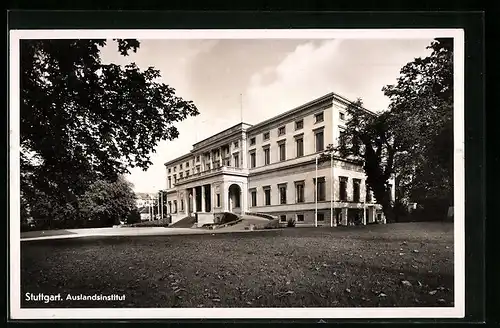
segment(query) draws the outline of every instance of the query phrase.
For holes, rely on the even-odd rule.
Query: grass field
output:
[[[240,233],[172,236],[154,236],[90,237],[75,239],[21,242],[21,294],[30,293],[61,294],[64,299],[67,293],[90,295],[96,293],[106,295],[116,294],[125,295],[125,301],[65,301],[48,303],[26,302],[22,296],[22,307],[310,307],[453,306],[453,225],[449,223],[405,223],[356,227],[326,228],[289,228],[281,230]]]

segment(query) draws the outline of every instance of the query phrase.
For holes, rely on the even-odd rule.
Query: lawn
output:
[[[21,293],[65,294],[125,294],[125,301],[66,301],[44,304],[22,300],[22,307],[318,307],[453,306],[453,225],[449,223],[405,223],[356,227],[326,228],[288,228],[281,230],[199,235],[165,236],[88,237],[73,239],[21,242]]]

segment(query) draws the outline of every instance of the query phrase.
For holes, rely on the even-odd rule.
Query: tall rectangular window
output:
[[[339,177],[339,186],[340,190],[339,191],[340,195],[340,200],[343,201],[347,201],[347,186],[348,178],[346,177]]]
[[[281,126],[283,127],[279,127],[278,130],[278,136],[281,136],[285,134],[286,132],[285,126]]]
[[[285,214],[281,215],[280,216],[280,222],[286,222],[287,218]]]
[[[304,146],[303,137],[299,137],[297,138],[296,139],[296,157],[300,157],[304,156]]]
[[[250,166],[251,168],[255,168],[256,166],[256,154],[255,152],[251,152],[250,155]]]
[[[304,194],[304,183],[302,180],[301,182],[297,182],[295,183],[296,195],[296,203],[302,203],[305,201]]]
[[[317,216],[317,221],[319,222],[323,222],[324,220],[324,213],[318,213]]]
[[[316,152],[319,152],[324,150],[324,134],[323,130],[318,130],[320,131],[315,132],[316,150]]]
[[[239,143],[240,142],[236,141],[234,143],[234,148],[238,148],[239,147]]]
[[[366,192],[365,200],[367,203],[372,201],[372,197],[371,192],[369,185],[365,182],[365,186]]]
[[[316,190],[317,200],[320,201],[325,201],[326,197],[326,189],[325,178],[323,177],[319,177],[316,183],[316,179],[313,179],[313,180],[316,185]]]
[[[269,165],[270,163],[270,148],[268,147],[266,148],[264,148],[264,163],[265,165]]]
[[[265,203],[265,205],[271,205],[271,191],[270,187],[264,187]]]
[[[221,206],[220,203],[220,194],[216,194],[216,203],[217,205],[215,206],[220,207]]]
[[[281,161],[285,161],[286,159],[286,147],[285,142],[283,142],[279,144],[279,160]]]
[[[184,211],[184,200],[181,200],[181,211]]]
[[[177,213],[177,200],[174,200],[174,213]]]
[[[297,222],[303,222],[304,220],[304,215],[302,214],[297,214]]]
[[[359,179],[353,179],[353,201],[356,202],[360,202],[360,188],[361,180]]]
[[[172,188],[171,181],[172,183],[171,178],[171,177],[168,177],[168,188]]]
[[[338,142],[339,146],[344,147],[346,144],[346,134],[344,130],[340,130],[339,133],[339,137]]]
[[[263,133],[263,140],[269,140],[270,138],[270,132],[267,132]]]
[[[252,138],[250,138],[250,145],[252,146],[256,144],[256,138],[254,137]]]
[[[172,213],[172,202],[170,201],[169,200],[168,205],[169,211],[167,212]]]
[[[239,167],[239,154],[235,154],[233,155],[234,161],[234,167],[237,168]]]
[[[316,114],[315,117],[315,123],[323,122],[324,120],[324,116],[323,112]]]
[[[287,202],[287,191],[286,184],[281,184],[283,185],[278,185],[280,198],[280,204],[286,204]]]
[[[256,190],[252,190],[251,193],[251,205],[252,207],[257,206],[257,192]]]
[[[303,128],[303,120],[299,120],[295,122],[295,130],[299,130]]]

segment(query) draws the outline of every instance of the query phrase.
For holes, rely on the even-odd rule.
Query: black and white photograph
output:
[[[11,316],[18,319],[257,318],[464,318],[465,309],[464,152],[464,35],[461,29],[314,30],[17,30],[10,33],[10,300]]]

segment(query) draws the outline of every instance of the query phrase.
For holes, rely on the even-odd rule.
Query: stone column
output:
[[[363,213],[362,224],[365,225],[366,225],[367,221],[366,212],[366,206],[363,206]]]
[[[248,187],[247,183],[243,183],[243,184],[241,187],[240,204],[241,210],[241,214],[243,214],[246,212],[248,212]]]
[[[201,190],[201,212],[205,212],[205,187],[206,186],[202,185]]]
[[[243,168],[248,168],[249,166],[247,160],[247,146],[246,133],[242,133],[241,147],[241,157],[242,165],[239,166]],[[243,191],[242,192],[243,194]]]
[[[222,205],[221,203],[224,212],[228,212],[229,210],[229,190],[228,185],[227,183],[223,183],[222,188],[221,197]]]
[[[192,190],[192,201],[193,209],[193,213],[197,212],[197,208],[196,191],[196,187],[193,187]]]
[[[342,225],[347,226],[348,222],[348,208],[342,208],[341,211],[341,223]]]
[[[184,206],[185,216],[189,216],[189,190],[187,189],[185,189],[184,194],[184,198],[183,196],[184,202]]]

